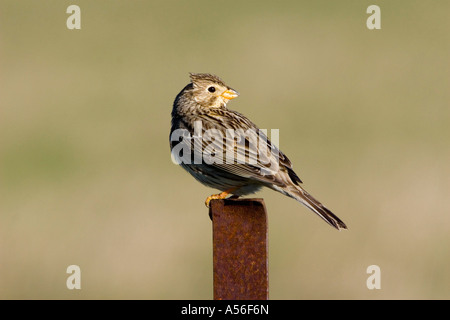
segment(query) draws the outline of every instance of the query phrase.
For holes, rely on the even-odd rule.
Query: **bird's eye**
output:
[[[212,93],[216,91],[216,88],[213,86],[212,86],[208,88],[208,91]]]

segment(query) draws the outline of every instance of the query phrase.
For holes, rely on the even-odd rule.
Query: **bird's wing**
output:
[[[270,141],[264,131],[258,129],[255,125],[242,115],[234,111],[232,114],[228,114],[224,121],[224,117],[220,117],[222,126],[216,127],[205,128],[201,137],[194,137],[198,140],[194,144],[194,157],[201,157],[206,164],[226,172],[240,177],[281,186],[286,184],[285,178],[289,177],[296,185],[302,182],[292,169],[292,165],[289,159],[274,145]],[[282,175],[278,174],[280,170],[286,173]],[[233,116],[235,121],[225,122],[228,120],[233,120]]]

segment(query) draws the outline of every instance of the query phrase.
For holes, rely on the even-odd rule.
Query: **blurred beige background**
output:
[[[228,106],[245,114],[262,128],[280,129],[280,147],[289,157],[307,189],[346,222],[350,230],[337,232],[297,202],[267,189],[255,195],[264,198],[269,213],[270,247],[270,298],[275,299],[450,299],[450,152],[449,147],[450,125],[450,40],[449,1],[396,1],[68,1],[52,0],[32,1],[1,0],[0,5],[0,298],[56,299],[212,299],[212,227],[203,200],[215,190],[204,187],[171,162],[168,142],[171,107],[176,94],[189,82],[188,72],[208,72],[217,74],[242,95]],[[81,267],[82,290],[66,289],[66,268],[73,263]],[[66,8],[73,3],[81,7],[81,31],[66,29]],[[366,289],[366,268],[373,263],[381,267],[381,290]],[[368,31],[366,8],[373,3],[381,6],[381,30]]]

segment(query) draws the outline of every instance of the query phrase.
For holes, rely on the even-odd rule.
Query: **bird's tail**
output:
[[[327,208],[307,192],[303,188],[299,186],[293,186],[287,190],[284,190],[283,194],[284,193],[300,202],[318,215],[329,224],[339,230],[342,229],[347,229],[347,227],[343,221],[342,221]]]

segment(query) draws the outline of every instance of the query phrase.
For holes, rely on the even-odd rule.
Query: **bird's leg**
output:
[[[209,204],[211,200],[216,199],[224,199],[231,193],[237,189],[237,187],[233,187],[233,188],[228,189],[219,194],[214,194],[208,197],[205,202],[206,207],[208,207],[209,209]],[[237,196],[233,196],[233,198],[235,197]]]

